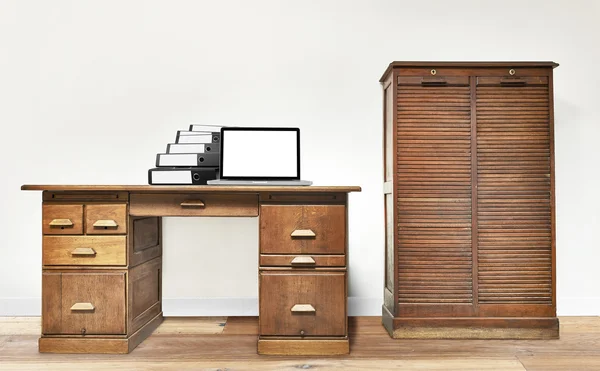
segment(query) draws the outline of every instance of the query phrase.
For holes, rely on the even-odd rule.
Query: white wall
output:
[[[600,315],[600,199],[597,192],[600,181],[600,74],[597,70],[600,5],[598,1],[365,1],[131,1],[1,0],[0,5],[0,154],[2,170],[0,181],[0,315],[34,315],[40,313],[41,271],[41,193],[19,191],[23,183],[107,184],[145,184],[156,155],[188,122],[256,126],[299,126],[303,134],[303,177],[322,185],[362,185],[363,192],[350,195],[350,314],[380,314],[383,280],[383,260],[381,91],[378,79],[391,60],[551,60],[562,64],[555,71],[558,314],[563,315]],[[205,219],[165,219],[164,297],[166,314],[209,314],[214,307],[240,313],[256,313],[256,219],[211,220]],[[248,239],[223,236],[233,229],[249,233]],[[195,237],[206,238],[206,244],[196,244]],[[225,270],[234,274],[236,280],[226,279]],[[218,265],[226,259],[232,266]]]

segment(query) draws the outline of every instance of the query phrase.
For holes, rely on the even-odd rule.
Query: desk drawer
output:
[[[43,265],[107,265],[122,266],[126,265],[126,236],[43,236]]]
[[[260,275],[260,335],[293,336],[346,336],[346,301],[345,272],[320,272],[308,271],[304,272],[262,271]]]
[[[44,203],[42,211],[43,227],[43,234],[70,234],[72,235],[83,234],[83,205],[71,205],[49,204]]]
[[[219,194],[213,194],[191,193],[189,194],[130,194],[130,214],[138,216],[258,216],[258,195],[234,194],[227,195]]]
[[[85,220],[86,222],[85,228],[86,234],[127,234],[127,204],[86,204]]]
[[[262,254],[345,254],[346,218],[345,205],[262,205],[260,220],[260,249]]]
[[[126,324],[125,287],[126,281],[124,272],[106,273],[52,273],[44,272],[42,286],[42,330],[43,334],[67,334],[88,335],[111,334],[126,334]]]
[[[260,254],[260,266],[282,267],[303,268],[330,267],[344,267],[346,263],[345,255],[272,255]]]

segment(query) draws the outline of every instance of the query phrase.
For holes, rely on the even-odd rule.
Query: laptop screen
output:
[[[235,127],[235,128],[221,128],[221,155],[220,170],[222,179],[256,179],[261,180],[300,179],[300,133],[298,128],[247,128]]]

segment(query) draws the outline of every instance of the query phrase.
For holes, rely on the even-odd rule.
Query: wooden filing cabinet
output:
[[[393,338],[503,338],[534,339],[559,338],[559,324],[556,315],[556,265],[554,175],[553,69],[558,65],[551,62],[392,62],[382,77],[384,114],[384,190],[386,231],[386,272],[384,292],[383,323]]]
[[[317,196],[301,195],[288,199],[282,194],[279,198],[266,194],[261,196],[260,215],[259,300],[259,334],[258,351],[262,354],[293,354],[297,352],[304,354],[344,354],[349,352],[347,325],[347,266],[346,261],[347,246],[346,233],[347,223],[346,194],[340,194],[324,199]]]
[[[129,353],[162,322],[161,272],[162,268],[161,217],[166,216],[195,217],[259,217],[259,322],[258,353],[278,355],[324,355],[345,354],[349,352],[347,320],[347,192],[360,191],[360,187],[294,187],[118,186],[22,186],[23,190],[43,190],[42,245],[42,335],[39,341],[39,352],[74,353]]]

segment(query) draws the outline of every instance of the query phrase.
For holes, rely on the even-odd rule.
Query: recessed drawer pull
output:
[[[180,206],[183,207],[188,207],[203,208],[205,207],[205,203],[201,200],[187,200],[189,201],[184,201],[180,203]]]
[[[311,265],[316,263],[314,259],[312,257],[308,256],[298,256],[293,259],[292,258],[291,264],[294,265],[298,265],[311,264]]]
[[[312,305],[308,304],[296,304],[291,308],[291,312],[294,313],[314,313],[317,311],[316,310]]]
[[[49,224],[49,225],[55,227],[53,226],[60,227],[73,226],[73,222],[69,219],[53,219]]]
[[[526,85],[527,81],[523,79],[516,77],[518,78],[501,78],[500,80],[500,84],[503,85],[519,86]]]
[[[76,303],[70,308],[72,312],[73,311],[93,311],[95,308],[93,304],[91,303]]]
[[[423,77],[421,81],[421,84],[424,85],[446,85],[447,83],[446,79],[439,77]]]
[[[116,221],[114,220],[97,220],[93,225],[94,228],[101,228],[114,227],[118,227],[118,225]]]
[[[308,229],[296,229],[298,230],[294,230],[291,234],[291,237],[315,237],[316,235],[312,230]]]
[[[96,251],[92,248],[83,247],[79,247],[71,251],[71,255],[76,256],[94,256],[96,255]]]

